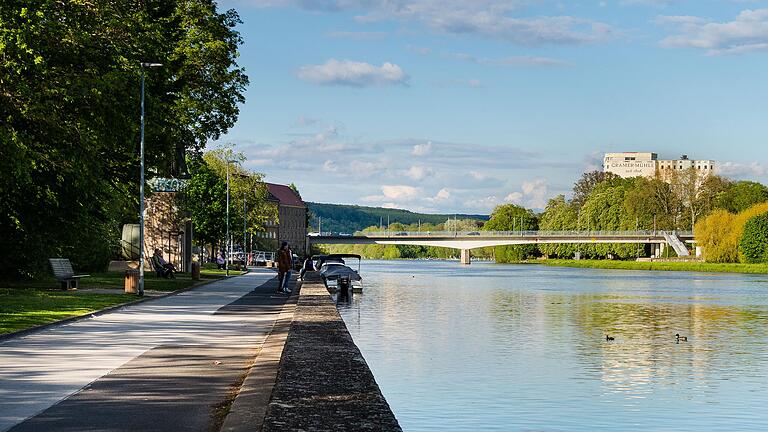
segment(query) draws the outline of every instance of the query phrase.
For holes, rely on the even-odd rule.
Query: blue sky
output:
[[[558,2],[542,0],[222,0],[221,8],[236,8],[244,22],[239,28],[244,39],[239,61],[251,79],[238,123],[219,143],[231,143],[248,157],[247,167],[265,174],[268,181],[297,184],[307,201],[395,207],[428,212],[490,212],[495,205],[510,202],[541,209],[549,198],[569,191],[582,172],[599,168],[603,151],[651,151],[670,159],[686,153],[693,158],[716,160],[723,176],[768,182],[768,1],[732,0],[633,0]]]

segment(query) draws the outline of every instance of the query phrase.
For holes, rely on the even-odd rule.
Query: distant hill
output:
[[[318,230],[318,217],[322,219],[322,232],[351,233],[372,226],[378,226],[382,220],[385,225],[388,219],[390,223],[415,224],[419,222],[423,223],[440,224],[455,216],[459,219],[472,219],[484,221],[489,219],[489,215],[449,214],[430,214],[416,213],[405,210],[376,207],[369,207],[353,205],[328,204],[307,202],[311,214],[310,225],[313,232]]]

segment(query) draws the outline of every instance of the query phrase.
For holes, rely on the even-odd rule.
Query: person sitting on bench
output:
[[[163,257],[161,249],[156,249],[152,258],[153,264],[158,274],[166,278],[171,278],[175,279],[175,274],[176,270],[174,265],[165,261]]]

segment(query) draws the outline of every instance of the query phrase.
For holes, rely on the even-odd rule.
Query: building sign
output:
[[[620,161],[618,162],[611,162],[606,170],[622,177],[649,176],[649,177],[655,175],[656,165],[656,161]]]
[[[187,180],[182,179],[168,178],[164,178],[156,177],[149,180],[148,183],[154,192],[180,192],[187,185]]]

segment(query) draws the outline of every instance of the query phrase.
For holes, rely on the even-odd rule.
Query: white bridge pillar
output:
[[[471,254],[469,249],[462,249],[461,252],[460,257],[460,261],[462,265],[470,265],[471,263]]]

